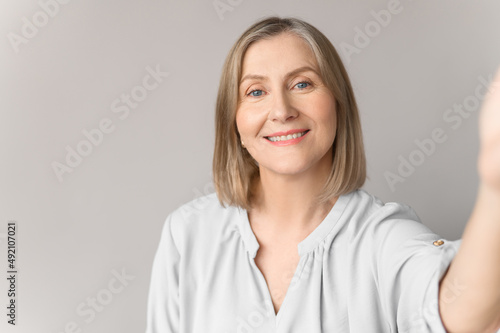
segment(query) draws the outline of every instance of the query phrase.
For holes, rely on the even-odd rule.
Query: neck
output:
[[[285,230],[295,232],[311,231],[321,223],[332,208],[336,201],[337,197],[324,204],[319,205],[315,199],[320,193],[329,175],[332,163],[331,154],[326,154],[322,161],[306,171],[299,174],[290,175],[278,174],[262,168],[260,170],[260,176],[256,179],[254,200],[252,211],[252,216],[258,216],[257,223],[264,223],[267,230],[274,232],[281,232]]]

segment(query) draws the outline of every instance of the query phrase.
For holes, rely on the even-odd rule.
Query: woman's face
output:
[[[250,45],[245,54],[242,66],[242,78],[239,88],[239,102],[236,115],[237,128],[247,150],[259,164],[261,173],[267,171],[280,174],[296,174],[321,166],[330,168],[332,161],[331,148],[335,138],[336,128],[336,116],[335,99],[327,87],[323,84],[315,57],[308,44],[299,37],[289,34],[281,34],[270,39],[257,41]],[[300,134],[297,138],[283,137],[281,132],[290,132]]]

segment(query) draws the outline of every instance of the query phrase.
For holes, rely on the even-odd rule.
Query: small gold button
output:
[[[445,243],[443,242],[445,241],[440,240],[437,240],[432,243],[436,246],[440,246]]]

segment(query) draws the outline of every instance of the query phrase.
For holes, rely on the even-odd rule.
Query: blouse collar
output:
[[[355,190],[346,194],[340,195],[332,208],[320,224],[302,241],[298,245],[298,253],[301,257],[305,254],[315,249],[326,237],[330,233],[337,223],[345,209],[348,203],[354,194]],[[255,235],[252,230],[250,224],[247,210],[239,207],[238,209],[239,225],[244,244],[252,259],[253,257],[254,259],[260,246]]]

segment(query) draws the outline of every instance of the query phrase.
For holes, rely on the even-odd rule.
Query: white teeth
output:
[[[307,132],[305,131],[300,133],[295,133],[290,135],[284,136],[286,135],[280,136],[278,136],[268,137],[268,140],[272,141],[272,142],[288,140],[297,138],[302,136]]]

